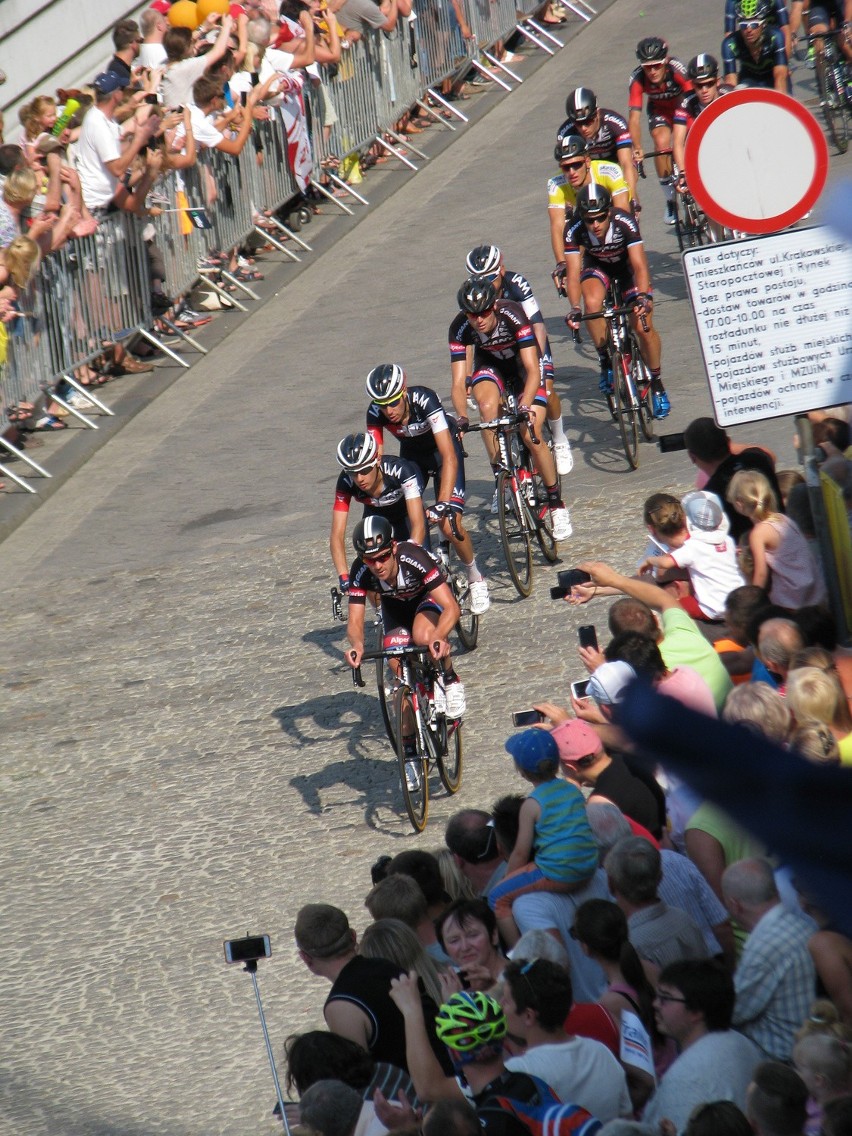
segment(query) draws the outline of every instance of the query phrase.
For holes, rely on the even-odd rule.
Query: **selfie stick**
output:
[[[290,1129],[286,1113],[285,1106],[274,1058],[261,1000],[257,978],[257,960],[247,960],[244,969],[251,976],[266,1047],[269,1062],[275,1087],[285,1133],[290,1136]]]

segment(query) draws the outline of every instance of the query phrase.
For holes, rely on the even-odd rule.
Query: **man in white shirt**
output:
[[[167,61],[166,51],[163,45],[163,38],[169,26],[166,16],[159,8],[152,6],[144,11],[139,18],[140,28],[143,39],[139,49],[138,64],[144,68],[154,69],[163,67]]]
[[[618,1117],[630,1117],[632,1106],[623,1069],[607,1047],[593,1039],[569,1035],[564,1031],[564,1023],[573,1003],[572,979],[564,968],[546,959],[539,958],[530,962],[519,960],[508,965],[504,973],[504,985],[501,1004],[506,1015],[508,1037],[514,1041],[527,1044],[526,1053],[505,1060],[506,1070],[526,1073],[543,1079],[563,1102],[581,1106],[603,1123]]]

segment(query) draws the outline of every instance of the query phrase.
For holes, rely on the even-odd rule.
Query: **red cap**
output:
[[[170,0],[154,0],[150,5],[150,7],[162,14],[168,14],[171,6]]]
[[[241,16],[247,14],[245,9],[240,3],[234,3],[230,5],[229,14],[235,20]]]

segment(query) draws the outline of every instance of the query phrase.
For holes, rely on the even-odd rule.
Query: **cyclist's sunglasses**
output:
[[[756,30],[764,26],[765,20],[751,19],[753,20],[742,20],[738,21],[738,27],[741,29],[752,30]]]
[[[712,78],[714,79],[702,80],[693,80],[693,87],[696,89],[706,89],[714,86],[718,84],[718,78]]]
[[[606,220],[609,214],[608,210],[605,212],[597,213],[592,215],[587,214],[584,219],[586,223],[593,224]]]
[[[405,397],[405,393],[404,389],[400,394],[389,399],[374,399],[377,405],[384,406],[393,406],[400,402]]]
[[[367,565],[382,564],[388,561],[393,554],[392,549],[388,549],[371,555],[366,553],[362,557],[363,562]]]
[[[642,63],[642,67],[648,69],[663,68],[666,64],[666,60],[659,60],[657,61]]]
[[[561,163],[562,170],[569,171],[578,171],[585,168],[586,164],[585,160],[581,160]]]
[[[373,472],[379,463],[375,462],[351,471],[350,472],[352,476],[362,476]]]
[[[476,273],[476,279],[491,283],[492,283],[499,277],[500,273],[498,272],[485,273]]]

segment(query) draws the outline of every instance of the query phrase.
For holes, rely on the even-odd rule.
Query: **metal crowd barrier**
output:
[[[2,377],[4,405],[36,400],[41,392],[64,407],[84,425],[97,430],[92,411],[113,414],[94,390],[78,381],[77,371],[100,355],[105,345],[139,333],[184,367],[190,365],[152,333],[150,261],[163,263],[166,293],[173,299],[186,295],[202,277],[224,296],[215,278],[223,269],[221,257],[243,244],[261,224],[264,237],[295,261],[300,257],[276,238],[274,230],[309,252],[310,246],[282,223],[276,212],[299,195],[300,184],[291,167],[285,113],[271,106],[269,120],[258,123],[239,158],[205,149],[194,167],[163,176],[148,199],[152,214],[144,219],[121,212],[106,217],[92,236],[74,239],[43,260],[33,283],[20,300],[20,315],[8,325],[8,349]],[[351,46],[336,69],[320,67],[321,84],[308,80],[303,91],[311,133],[313,172],[300,170],[303,188],[307,180],[348,213],[352,211],[318,182],[320,164],[332,155],[344,159],[378,142],[414,170],[414,163],[386,138],[425,158],[411,141],[394,132],[396,124],[415,105],[428,108],[427,95],[465,122],[465,116],[438,93],[443,82],[460,78],[471,65],[508,90],[497,70],[521,80],[488,50],[518,28],[546,51],[545,40],[562,45],[531,18],[543,0],[460,0],[470,35],[465,37],[450,0],[416,0],[414,21],[401,20],[392,34],[370,33]],[[557,0],[584,21],[597,13],[587,0]],[[0,434],[0,453],[12,451],[43,477],[50,474]],[[67,400],[70,389],[82,393],[92,403],[86,413]],[[33,488],[0,463],[0,471],[33,493]],[[244,294],[258,298],[247,284],[225,274]],[[163,318],[188,343],[204,353],[204,347]],[[330,180],[341,188],[345,183],[329,169]],[[347,185],[347,192],[366,205],[367,201]],[[246,310],[231,294],[227,301]],[[490,70],[479,61],[480,54],[492,65]],[[325,136],[329,118],[336,118]]]

